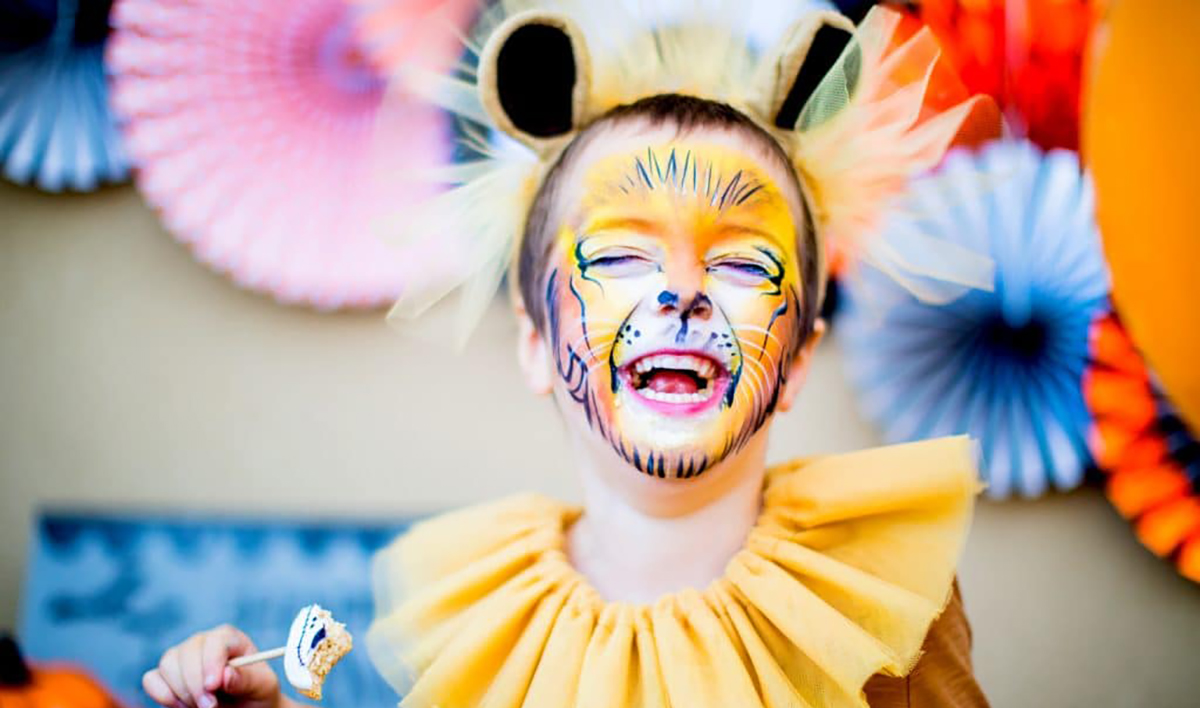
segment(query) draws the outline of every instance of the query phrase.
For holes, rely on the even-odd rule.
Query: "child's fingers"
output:
[[[146,693],[152,700],[161,705],[170,708],[178,703],[178,698],[157,669],[152,669],[144,674],[142,680],[142,684]]]
[[[252,700],[272,700],[279,694],[279,684],[277,676],[268,664],[264,662],[235,668],[226,666],[224,670],[223,683],[223,691],[230,695]]]
[[[274,670],[265,661],[236,668],[224,665],[222,677],[222,690],[228,694],[252,700],[264,700],[269,701],[277,698],[279,694],[279,682]],[[235,627],[225,626],[220,629],[227,651],[227,658],[233,658],[256,653],[258,649],[252,640],[243,632]]]
[[[171,690],[177,700],[186,705],[194,705],[186,686],[180,664],[180,647],[174,647],[165,652],[161,659],[158,669],[160,676]]]
[[[203,668],[203,658],[202,654],[206,634],[197,634],[187,640],[180,646],[179,659],[183,678],[188,692],[192,699],[192,704],[200,708],[214,708],[216,701],[215,697],[204,689]]]
[[[229,658],[255,652],[254,645],[244,633],[228,625],[224,625],[213,630],[206,635],[202,653],[203,677],[204,689],[210,693],[222,688],[224,671]]]

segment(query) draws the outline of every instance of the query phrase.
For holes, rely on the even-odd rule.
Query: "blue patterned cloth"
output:
[[[228,622],[245,630],[262,649],[283,645],[294,614],[304,605],[315,602],[327,607],[354,635],[357,646],[328,677],[323,705],[347,708],[393,708],[399,698],[371,666],[363,640],[373,615],[369,562],[373,554],[408,524],[321,523],[193,518],[165,518],[53,513],[41,517],[34,532],[22,602],[19,640],[29,660],[69,660],[90,669],[127,706],[152,706],[141,690],[141,674],[155,665],[164,650],[195,632]]]
[[[993,292],[973,291],[944,305],[922,302],[878,272],[866,269],[845,284],[846,309],[838,323],[850,375],[864,413],[881,427],[888,440],[896,442],[967,432],[981,443],[983,475],[990,497],[1037,496],[1053,488],[1065,491],[1079,484],[1091,461],[1084,441],[1090,418],[1082,394],[1082,377],[1088,358],[1088,328],[1097,314],[1108,308],[1109,278],[1094,220],[1093,190],[1074,153],[1060,150],[1045,154],[1027,142],[994,142],[978,154],[963,152],[951,155],[939,173],[915,182],[911,195],[885,227],[936,237],[993,258],[995,269]],[[913,254],[917,262],[929,254]]]
[[[109,105],[103,58],[108,29],[107,19],[112,0],[0,0],[0,109],[0,164],[7,179],[55,192],[67,189],[85,191],[94,189],[101,184],[126,179],[129,167]]]

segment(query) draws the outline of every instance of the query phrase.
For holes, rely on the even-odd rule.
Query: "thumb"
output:
[[[221,691],[228,695],[253,700],[271,699],[279,694],[279,682],[275,673],[267,662],[259,662],[240,667],[224,666],[221,675]],[[258,650],[251,640],[239,630],[231,629],[224,638],[230,659],[254,653]]]
[[[273,699],[279,695],[279,683],[276,674],[265,662],[241,667],[225,667],[221,689],[227,695],[256,701]]]

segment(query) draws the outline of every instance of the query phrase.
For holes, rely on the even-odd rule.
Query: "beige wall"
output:
[[[333,316],[282,308],[265,298],[239,291],[196,263],[164,233],[131,189],[119,187],[96,195],[52,197],[2,184],[0,190],[0,532],[0,627],[13,623],[29,523],[36,505],[80,504],[111,508],[158,508],[377,515],[459,504],[529,487],[568,497],[576,494],[555,415],[547,403],[525,395],[511,362],[511,330],[500,308],[460,359],[415,343],[384,327],[379,313]],[[1200,592],[1144,552],[1098,493],[1087,491],[1038,503],[982,504],[962,568],[963,591],[975,628],[978,674],[997,707],[1196,706],[1200,671]],[[773,443],[775,456],[871,445],[875,437],[856,416],[840,375],[834,340],[824,345],[798,410],[778,422]]]

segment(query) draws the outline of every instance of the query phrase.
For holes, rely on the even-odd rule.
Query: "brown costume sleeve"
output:
[[[866,685],[865,690],[870,708],[988,708],[988,704],[974,677],[970,654],[972,637],[970,628],[964,612],[958,585],[955,581],[950,601],[942,615],[933,623],[922,647],[923,654],[909,676],[899,678],[876,675]]]

